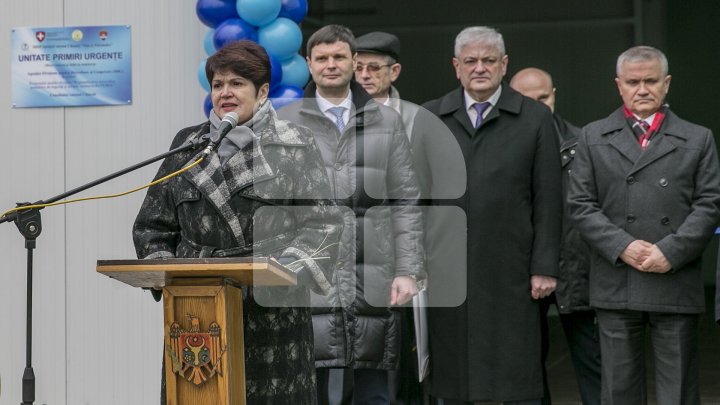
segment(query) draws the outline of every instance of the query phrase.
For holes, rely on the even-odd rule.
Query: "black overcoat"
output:
[[[501,96],[480,127],[474,130],[465,110],[462,87],[423,106],[438,116],[454,135],[463,152],[467,173],[467,190],[462,198],[433,203],[451,205],[465,212],[467,239],[464,243],[462,221],[428,218],[436,241],[428,246],[429,298],[436,305],[454,304],[447,297],[467,297],[459,306],[429,308],[428,315],[430,329],[432,394],[439,397],[476,401],[488,400],[499,401],[522,400],[543,397],[540,354],[540,320],[539,305],[530,295],[530,275],[556,276],[561,228],[562,202],[559,148],[550,110],[537,102],[522,96],[503,83]],[[456,271],[464,265],[463,260],[451,257],[460,249],[450,250],[453,245],[466,246],[466,278]]]

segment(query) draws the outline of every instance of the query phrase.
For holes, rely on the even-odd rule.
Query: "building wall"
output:
[[[0,42],[0,54],[10,56],[10,33],[12,27],[48,27],[94,25],[130,25],[132,38],[132,104],[125,106],[12,109],[11,104],[11,63],[0,63],[0,93],[5,100],[0,105],[0,121],[4,125],[0,166],[0,211],[14,206],[16,202],[47,199],[166,151],[174,134],[182,128],[206,119],[201,107],[205,94],[197,81],[197,66],[206,56],[201,42],[207,29],[197,20],[194,0],[9,0],[0,2],[0,26],[5,39]],[[159,397],[162,350],[162,305],[154,302],[149,294],[95,273],[97,259],[135,258],[130,230],[145,193],[140,192],[124,197],[42,209],[43,230],[34,253],[34,294],[32,364],[36,377],[36,404],[61,405],[157,404]],[[12,223],[0,224],[0,319],[4,320],[0,332],[0,380],[0,404],[21,403],[21,376],[25,365],[25,318],[26,256],[24,240]],[[155,164],[82,193],[78,197],[117,193],[149,182],[159,166]]]

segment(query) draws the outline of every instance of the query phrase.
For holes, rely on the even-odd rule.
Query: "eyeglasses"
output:
[[[357,72],[361,72],[367,68],[368,72],[372,73],[376,73],[380,71],[380,68],[392,66],[389,64],[384,65],[370,64],[367,65],[357,64],[355,70]]]

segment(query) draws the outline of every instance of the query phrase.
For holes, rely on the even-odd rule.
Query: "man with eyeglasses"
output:
[[[392,84],[399,78],[402,66],[399,62],[400,46],[400,41],[395,35],[384,32],[370,32],[356,38],[357,62],[355,68],[355,79],[368,93],[376,102],[392,108],[401,115],[406,134],[410,140],[413,122],[418,106],[410,103],[406,106],[402,105],[399,93]],[[401,340],[399,350],[400,363],[397,370],[389,370],[388,375],[388,387],[391,404],[416,402],[420,403],[422,390],[417,377],[417,369],[412,350],[415,343],[414,335],[413,314],[408,308],[400,308],[399,313],[399,321]]]
[[[357,60],[355,71],[355,79],[376,102],[392,108],[400,114],[406,133],[412,144],[413,163],[424,198],[455,198],[461,196],[464,189],[464,167],[462,163],[462,155],[451,133],[436,116],[415,104],[401,99],[398,90],[393,85],[401,73],[400,54],[400,40],[395,35],[385,32],[371,32],[356,38]],[[428,341],[425,335],[416,340],[415,316],[424,317],[424,309],[417,300],[413,308],[400,308],[401,341],[399,369],[388,372],[391,404],[417,405],[426,402],[427,381],[425,378],[427,374],[427,352],[418,348],[418,342]],[[426,218],[434,220],[437,216],[435,212],[429,211]],[[452,184],[463,183],[459,190],[452,190]],[[426,226],[426,240],[431,237],[431,229]],[[417,325],[418,333],[422,333],[423,326],[422,321]],[[446,191],[440,191],[439,183]],[[424,385],[418,381],[425,381]]]
[[[357,63],[355,69],[355,79],[377,102],[393,108],[400,112],[399,102],[400,98],[397,89],[391,84],[399,78],[402,67],[399,62],[400,42],[395,35],[384,32],[371,32],[357,37]]]
[[[355,68],[355,79],[368,93],[376,102],[392,108],[401,115],[406,134],[412,142],[415,126],[415,122],[425,120],[433,114],[425,113],[418,117],[418,110],[422,110],[418,105],[402,100],[397,88],[392,85],[400,76],[402,66],[399,62],[401,48],[399,39],[395,35],[384,32],[371,32],[357,37],[357,62]]]
[[[461,87],[423,106],[439,117],[453,133],[463,152],[467,175],[467,189],[464,195],[451,203],[466,215],[466,228],[449,225],[437,229],[433,237],[440,240],[466,231],[467,240],[460,269],[433,258],[442,253],[428,246],[429,303],[428,316],[431,346],[431,394],[445,405],[465,405],[488,401],[519,405],[539,405],[543,396],[541,348],[540,300],[555,290],[562,215],[561,171],[558,141],[550,111],[547,107],[516,92],[503,81],[508,62],[502,35],[490,27],[469,27],[460,32],[455,40],[453,65]],[[440,307],[435,302],[453,295],[466,294],[457,305]],[[456,272],[465,270],[465,278],[452,277]]]

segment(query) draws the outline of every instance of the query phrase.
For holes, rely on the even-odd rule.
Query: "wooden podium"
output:
[[[254,285],[273,286],[296,285],[296,275],[273,259],[255,257],[236,258],[180,259],[130,260],[98,260],[97,272],[135,287],[162,289],[164,309],[164,353],[167,405],[242,405],[246,404],[245,393],[244,345],[243,325],[242,285]]]

